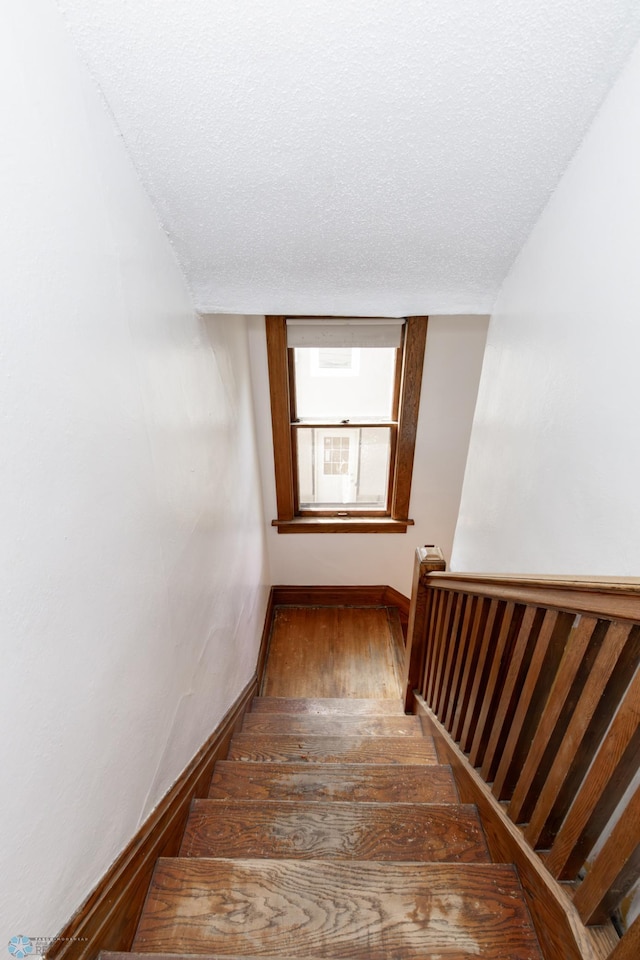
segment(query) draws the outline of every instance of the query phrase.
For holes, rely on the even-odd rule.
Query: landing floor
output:
[[[278,606],[275,610],[262,695],[276,697],[341,697],[387,699],[401,698],[400,668],[397,637],[400,629],[394,608],[380,607],[340,607]]]

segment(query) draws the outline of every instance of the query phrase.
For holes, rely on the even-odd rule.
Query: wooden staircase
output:
[[[540,960],[541,955],[514,866],[491,862],[476,808],[459,802],[451,767],[439,764],[432,738],[423,735],[420,718],[404,716],[401,700],[294,700],[264,697],[256,699],[225,759],[215,766],[208,799],[194,801],[178,857],[159,859],[131,950],[137,954],[249,958],[267,957],[317,960],[460,960],[479,957],[493,960]],[[131,958],[131,954],[102,953],[104,960]]]

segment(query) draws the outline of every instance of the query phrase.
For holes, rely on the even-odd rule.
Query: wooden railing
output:
[[[497,806],[519,831],[553,878],[566,884],[573,908],[584,925],[607,924],[640,877],[640,581],[507,577],[446,573],[438,548],[428,547],[417,552],[405,663],[408,711],[419,704],[490,788]],[[616,960],[640,956],[638,921],[613,950]],[[592,956],[607,956],[603,948]]]

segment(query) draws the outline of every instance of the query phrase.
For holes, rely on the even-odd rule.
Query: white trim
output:
[[[287,320],[287,343],[289,347],[388,347],[397,348],[401,346],[403,319],[360,318],[356,319],[328,319],[296,318]]]

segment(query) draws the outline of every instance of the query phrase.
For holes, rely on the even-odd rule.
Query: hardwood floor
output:
[[[366,717],[360,716],[302,716],[298,714],[266,714],[252,713],[245,717],[243,730],[250,733],[273,735],[281,734],[299,736],[309,735],[340,736],[363,736],[422,737],[422,729],[418,717],[398,716]]]
[[[368,698],[397,700],[402,696],[396,650],[388,608],[281,606],[275,612],[262,695],[266,697],[317,698]]]
[[[393,620],[384,608],[279,608],[276,613],[263,696],[257,699],[231,741],[228,759],[216,762],[207,799],[194,801],[178,857],[159,859],[132,948],[141,960],[159,960],[172,954],[176,960],[251,960],[255,958],[330,960],[542,960],[515,867],[492,862],[476,806],[461,804],[451,766],[439,764],[432,737],[424,733],[420,719],[403,715],[394,651]],[[125,955],[105,955],[102,960],[126,960]]]
[[[209,793],[209,798],[230,799],[330,800],[335,801],[456,803],[459,796],[449,767],[441,765],[418,765],[354,764],[247,762],[222,761],[216,764]]]
[[[320,716],[324,717],[339,716],[369,716],[373,714],[377,716],[405,716],[402,703],[398,700],[384,699],[371,699],[361,698],[357,699],[331,698],[320,699],[309,698],[302,700],[294,698],[260,696],[252,702],[252,713],[259,714],[303,714],[307,716]]]
[[[487,846],[474,806],[430,803],[404,803],[401,818],[395,803],[296,802],[289,799],[285,801],[263,801],[257,804],[249,800],[198,800],[194,804],[180,852],[183,857],[334,859],[347,860],[481,862],[489,862]]]
[[[515,870],[511,865],[355,862],[294,860],[229,860],[178,858],[160,861],[134,945],[136,951],[172,952],[179,943],[185,953],[224,953],[240,956],[253,949],[264,957],[296,956],[364,960],[423,960],[427,957],[540,960]]]
[[[429,764],[438,762],[434,744],[430,738],[418,737],[326,736],[316,734],[309,736],[280,735],[274,736],[246,733],[239,733],[234,736],[228,754],[228,760],[247,760],[251,761],[344,763]]]

